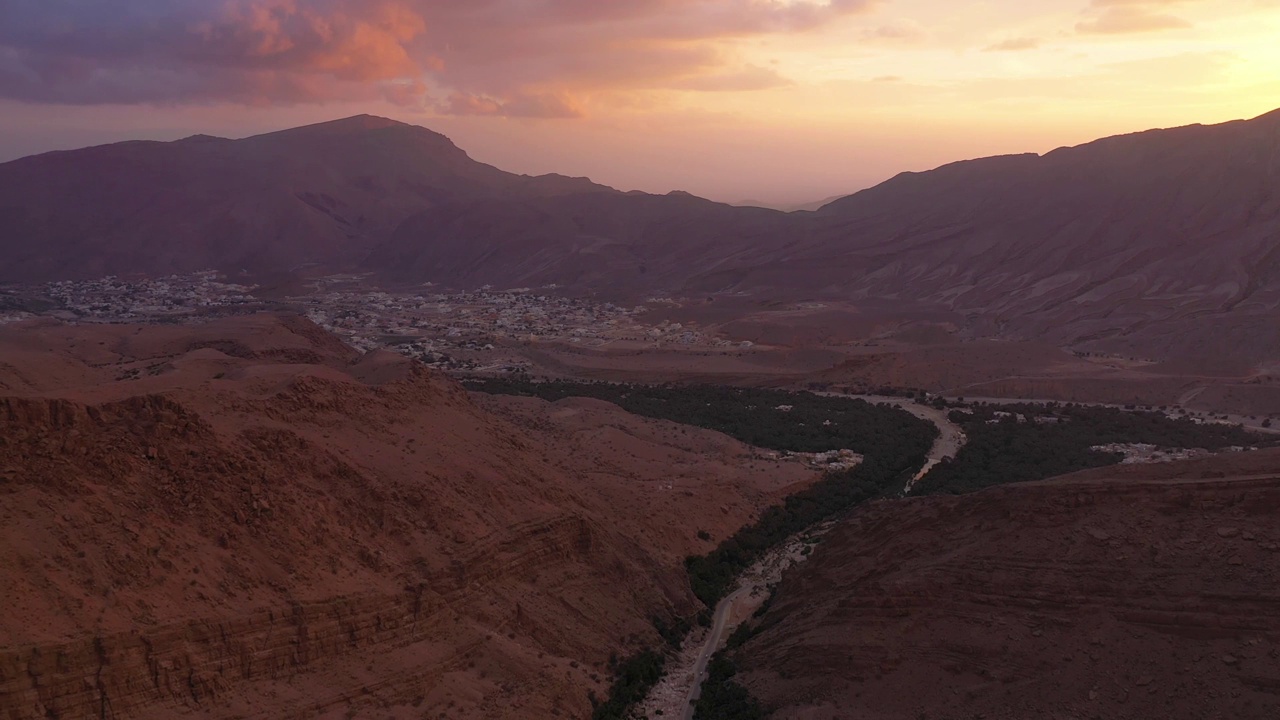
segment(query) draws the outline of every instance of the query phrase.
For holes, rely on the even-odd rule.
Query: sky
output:
[[[1015,152],[1043,152],[1122,132],[1253,117],[1280,108],[1280,0],[529,0],[0,0],[0,162],[34,153],[130,139],[170,140],[197,133],[237,137],[363,113],[385,116],[442,131],[475,158],[513,172],[582,175],[622,189],[682,190],[724,201],[758,200],[775,205],[808,202],[861,189],[907,170],[923,170],[960,159]]]

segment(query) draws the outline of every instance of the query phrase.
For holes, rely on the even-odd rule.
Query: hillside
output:
[[[498,287],[560,285],[613,297],[643,296],[649,293],[682,293],[689,279],[700,272],[757,258],[790,232],[794,222],[781,212],[757,208],[735,208],[679,192],[666,195],[648,195],[644,193],[568,195],[519,201],[488,200],[437,207],[407,219],[388,242],[370,257],[366,267],[398,280],[429,280],[468,288],[490,283]]]
[[[814,215],[808,238],[789,247],[785,257],[701,280],[700,288],[728,287],[771,295],[791,292],[859,298],[890,298],[943,312],[981,318],[1009,336],[1154,358],[1222,356],[1224,347],[1243,363],[1274,359],[1280,352],[1275,335],[1263,330],[1273,324],[1280,295],[1280,115],[1280,111],[1249,121],[1144,132],[1037,155],[999,157],[952,164],[927,173],[905,173],[879,186],[830,203]]]
[[[588,692],[605,693],[611,658],[661,643],[652,621],[696,612],[682,560],[708,550],[777,500],[817,478],[801,465],[757,461],[750,448],[716,433],[631,416],[604,402],[473,398],[451,381],[391,354],[357,355],[309,322],[288,316],[259,315],[196,326],[37,326],[0,328],[0,564],[0,714],[7,718],[164,717],[191,711],[202,717],[277,717],[287,711],[402,717],[513,718],[581,717],[589,712]]]
[[[783,581],[757,635],[738,652],[739,680],[781,719],[813,720],[865,716],[888,720],[930,718],[1270,718],[1280,706],[1280,630],[1274,564],[1280,543],[1273,518],[1280,504],[1279,456],[1268,451],[1180,464],[1110,468],[1049,481],[1007,486],[962,497],[934,497],[884,502],[859,510],[820,546],[809,563]]]
[[[778,302],[827,301],[855,305],[860,324],[873,326],[879,317],[909,317],[957,340],[993,337],[1155,361],[1177,360],[1180,374],[1230,375],[1243,383],[1280,357],[1280,339],[1271,331],[1280,302],[1280,183],[1280,115],[1279,111],[1252,120],[1124,135],[1046,154],[986,158],[903,175],[810,212],[786,213],[718,204],[679,192],[663,195],[613,191],[580,178],[515,176],[476,162],[440,134],[392,121],[362,117],[234,141],[199,137],[173,143],[128,143],[39,156],[0,165],[0,282],[218,268],[234,275],[362,269],[385,281],[414,284],[431,281],[462,288],[559,286],[612,299],[731,296],[743,303],[743,316]]]
[[[238,140],[198,136],[170,143],[130,142],[30,157],[0,165],[0,281],[24,282],[134,274],[162,275],[208,269],[259,274],[288,271],[308,264],[337,269],[361,260],[408,216],[442,203],[483,198],[517,198],[546,195],[609,191],[580,178],[516,176],[477,162],[443,136],[426,129],[379,118],[363,116]]]

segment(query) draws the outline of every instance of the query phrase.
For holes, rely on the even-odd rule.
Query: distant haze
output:
[[[555,0],[517,11],[497,0],[448,3],[429,0],[128,0],[107,4],[10,0],[0,8],[0,161],[51,150],[138,138],[170,140],[196,133],[236,137],[369,112],[432,128],[453,138],[479,160],[517,172],[578,174],[618,188],[665,192],[676,188],[731,203],[748,198],[775,206],[801,205],[867,187],[905,170],[923,170],[961,158],[1049,150],[1116,133],[1256,116],[1273,108],[1280,89],[1280,3],[1257,0],[1063,0],[956,3],[939,0],[630,0],[602,3]]]

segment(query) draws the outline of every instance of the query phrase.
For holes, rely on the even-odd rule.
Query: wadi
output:
[[[1280,112],[1117,135],[1056,149],[949,162],[808,203],[724,203],[687,192],[621,189],[571,174],[510,172],[471,156],[502,156],[527,169],[537,148],[510,138],[467,149],[430,127],[432,118],[467,131],[500,120],[514,139],[552,122],[582,122],[590,131],[564,149],[567,169],[624,122],[592,124],[609,102],[643,114],[662,104],[648,85],[627,96],[513,90],[518,79],[585,65],[555,53],[585,42],[593,59],[644,48],[644,67],[689,57],[690,43],[714,43],[698,67],[662,80],[687,93],[804,92],[763,61],[731,74],[706,69],[730,56],[726,38],[796,37],[876,11],[877,3],[738,3],[726,28],[700,36],[693,28],[724,18],[717,0],[690,9],[557,3],[520,10],[560,29],[515,31],[501,2],[453,10],[422,3],[230,3],[212,20],[190,8],[150,19],[144,3],[85,29],[74,9],[2,8],[0,108],[46,118],[35,137],[69,143],[91,108],[158,107],[239,128],[226,109],[279,108],[315,120],[325,92],[341,87],[345,103],[419,108],[420,124],[366,114],[263,132],[139,139],[25,154],[0,164],[0,718],[23,719],[277,718],[843,720],[1280,717]],[[1195,32],[1190,4],[1093,2],[1074,35]],[[857,85],[873,114],[877,103],[926,91],[891,74]],[[480,94],[444,93],[449,83],[494,65],[511,79]],[[905,23],[858,35],[869,44],[934,37]],[[757,155],[761,174],[786,173],[798,160],[724,138]],[[982,53],[1042,52],[1040,36],[997,40]],[[681,169],[627,155],[665,177],[702,178],[696,157]],[[675,147],[714,122],[689,120],[661,140]],[[499,45],[546,62],[500,60]],[[593,71],[622,83],[625,62]],[[447,36],[430,55],[413,43]],[[711,163],[717,137],[698,135]]]

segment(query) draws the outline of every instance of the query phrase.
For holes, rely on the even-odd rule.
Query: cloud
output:
[[[1182,4],[1187,0],[1093,0],[1090,7],[1090,19],[1079,22],[1076,26],[1077,32],[1084,34],[1126,34],[1151,32],[1192,27],[1191,23],[1180,17],[1167,13],[1164,9],[1170,6]]]
[[[745,67],[712,74],[700,74],[672,84],[673,88],[707,92],[734,91],[753,91],[793,85],[792,81],[780,75],[774,70],[754,65],[747,65]]]
[[[505,100],[463,93],[454,93],[438,109],[445,114],[524,118],[577,118],[586,115],[581,107],[573,98],[566,95],[548,94],[518,96]]]
[[[809,32],[875,5],[879,0],[324,0],[132,0],[126,3],[87,3],[76,0],[3,0],[0,4],[0,98],[61,104],[229,102],[266,105],[378,98],[401,105],[443,108],[449,112],[529,117],[579,117],[584,105],[576,99],[615,89],[664,88],[705,91],[761,89],[787,83],[771,71],[742,64],[728,41],[776,34]]]
[[[919,41],[927,37],[928,33],[920,23],[909,19],[902,19],[872,28],[863,33],[863,40]]]
[[[1043,42],[1040,38],[1028,37],[1019,37],[1017,38],[1010,38],[984,48],[984,51],[991,52],[1011,52],[1024,51],[1041,48]]]
[[[371,98],[388,89],[401,98],[422,70],[440,66],[438,57],[413,49],[426,30],[424,19],[396,0],[227,0],[202,4],[186,0],[142,0],[114,17],[98,5],[76,7],[66,0],[8,0],[0,20],[0,94],[15,99],[42,102],[88,104],[224,100],[254,104],[317,102],[336,94]]]

